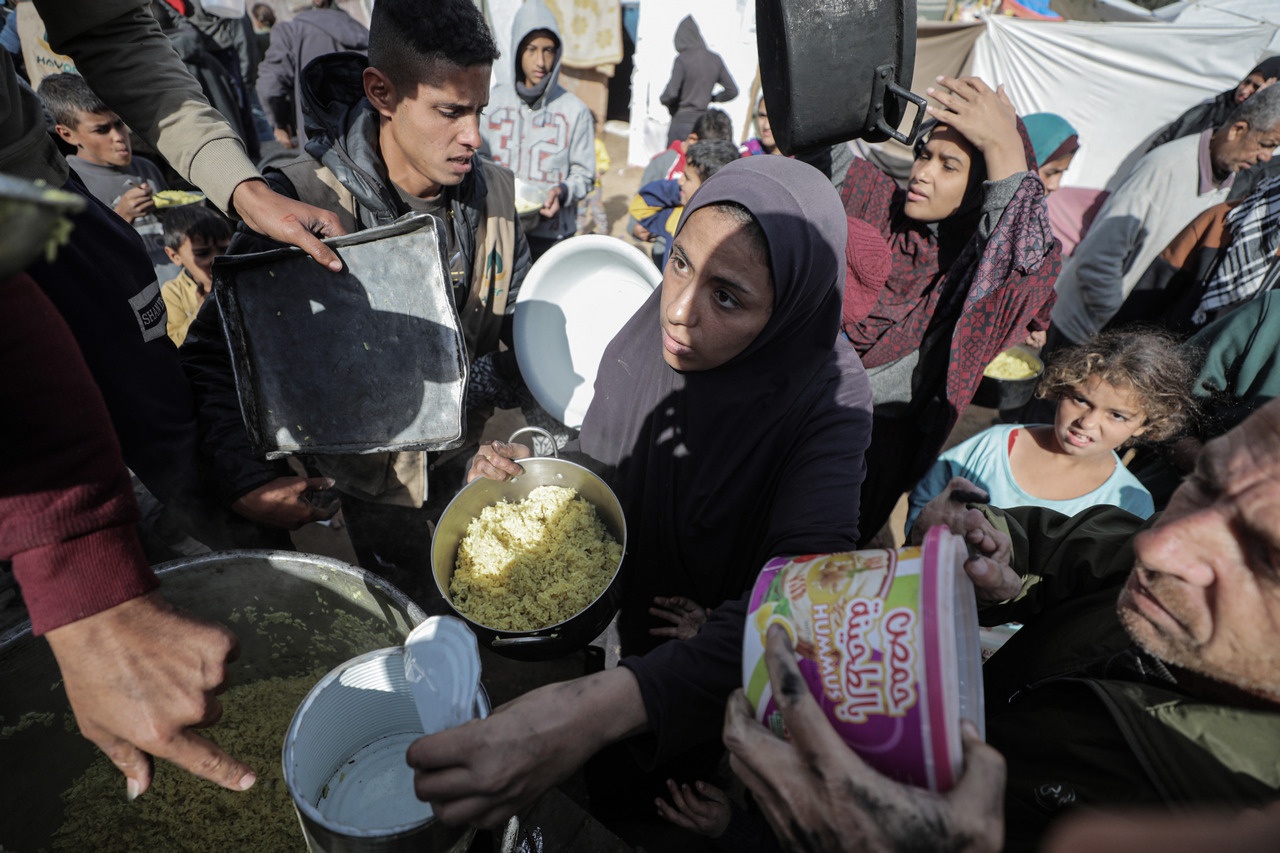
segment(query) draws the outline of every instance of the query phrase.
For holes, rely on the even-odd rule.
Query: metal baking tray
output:
[[[442,220],[419,212],[388,225],[325,241],[345,263],[342,273],[331,272],[294,247],[219,259],[214,268],[215,288],[230,343],[237,390],[243,417],[255,449],[270,459],[296,454],[346,454],[404,450],[444,450],[460,445],[465,431],[463,403],[467,374],[466,352],[445,258],[446,237]]]

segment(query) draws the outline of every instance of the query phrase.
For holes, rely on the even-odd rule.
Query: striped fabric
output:
[[[1207,279],[1203,296],[1192,318],[1195,325],[1203,324],[1210,313],[1246,300],[1255,295],[1262,285],[1268,265],[1280,244],[1280,174],[1266,179],[1237,207],[1227,214],[1226,227],[1231,236],[1230,242],[1220,251],[1216,267]]]

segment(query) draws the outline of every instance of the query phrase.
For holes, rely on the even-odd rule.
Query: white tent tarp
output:
[[[1119,168],[1124,173],[1152,135],[1191,106],[1236,84],[1256,63],[1276,34],[1276,26],[1260,24],[1228,26],[1184,25],[1179,23],[1043,22],[993,16],[973,48],[973,73],[992,84],[1002,83],[1020,113],[1055,112],[1071,122],[1079,132],[1081,147],[1063,185],[1104,188]]]
[[[1171,20],[1179,24],[1192,25],[1241,25],[1258,22],[1280,25],[1280,4],[1273,0],[1193,0],[1193,2],[1179,4],[1175,10],[1158,10],[1157,15],[1162,18],[1172,13]],[[1269,46],[1270,53],[1280,53],[1280,35],[1276,35]]]
[[[1153,134],[1188,108],[1234,85],[1266,54],[1278,31],[1276,26],[1240,18],[1229,24],[1146,23],[1027,20],[992,16],[974,44],[969,71],[992,84],[1003,83],[1020,113],[1056,112],[1078,129],[1082,146],[1063,184],[1104,189],[1117,173],[1125,174]],[[658,101],[676,55],[672,43],[675,27],[691,6],[674,0],[642,0],[632,83],[629,164],[642,166],[664,147],[670,115]],[[710,48],[722,55],[742,94],[734,101],[721,106],[732,116],[736,139],[751,116],[750,90],[757,70],[753,0],[706,0],[697,4],[695,17]],[[1239,7],[1264,5],[1275,0],[1209,0],[1201,4],[1189,4],[1183,15],[1197,5]],[[912,88],[922,94],[934,81],[916,78]]]

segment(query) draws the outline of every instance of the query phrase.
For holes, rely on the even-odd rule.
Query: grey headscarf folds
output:
[[[719,368],[679,373],[664,362],[660,328],[661,290],[654,293],[608,346],[598,371],[594,397],[582,429],[582,450],[617,470],[613,480],[628,519],[629,539],[622,622],[624,649],[629,654],[650,643],[648,610],[653,595],[685,595],[708,607],[742,596],[766,560],[775,555],[847,550],[857,541],[858,496],[865,469],[863,454],[870,437],[870,389],[859,359],[839,332],[847,225],[841,201],[826,177],[805,163],[782,157],[752,157],[730,163],[702,185],[686,208],[680,229],[702,208],[731,201],[748,209],[761,225],[768,243],[775,294],[773,311],[764,329],[744,352]]]

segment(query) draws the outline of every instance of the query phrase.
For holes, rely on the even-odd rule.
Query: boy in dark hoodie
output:
[[[686,138],[696,122],[706,110],[710,102],[728,102],[737,97],[739,90],[720,56],[707,48],[699,29],[692,16],[688,14],[678,25],[673,42],[678,53],[669,81],[658,100],[673,113],[667,143]],[[719,91],[712,93],[717,84],[722,87]]]
[[[516,179],[533,185],[545,199],[538,226],[526,232],[534,260],[557,242],[576,234],[577,206],[594,188],[596,165],[592,113],[585,103],[557,83],[564,49],[555,16],[542,0],[527,0],[515,14],[512,31],[514,82],[501,82],[490,92],[490,103],[481,130],[487,152],[499,163],[514,171]]]
[[[343,51],[367,52],[369,31],[339,7],[334,0],[304,0],[293,5],[303,7],[293,19],[279,23],[271,29],[270,45],[257,70],[256,93],[272,125],[276,141],[286,148],[294,148],[294,136],[298,146],[304,146],[309,138],[304,120],[303,71],[312,60],[327,54]]]

